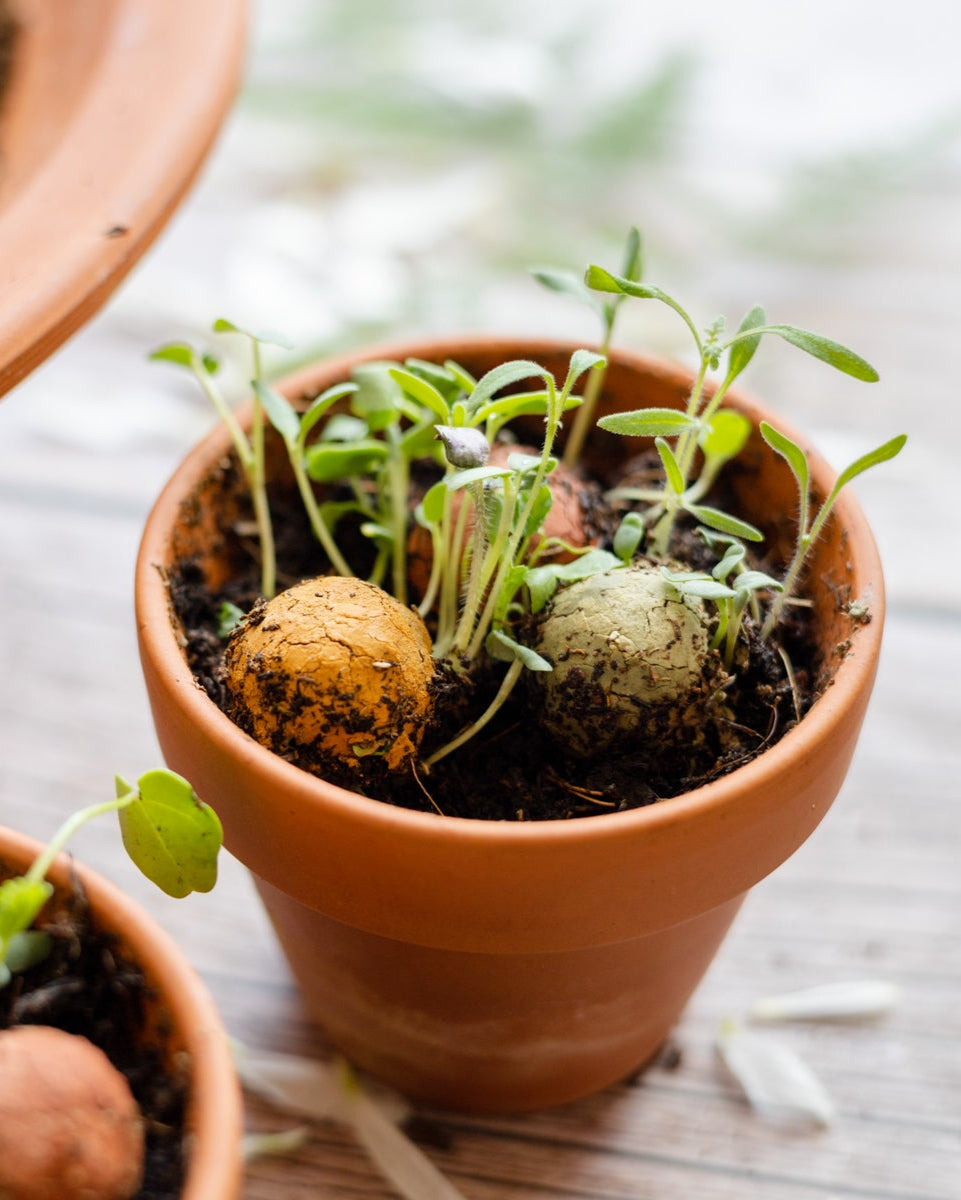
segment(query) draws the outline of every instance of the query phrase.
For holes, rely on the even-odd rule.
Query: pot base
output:
[[[601,1090],[644,1066],[663,1043],[717,950],[744,898],[740,896],[684,924],[624,942],[568,952],[506,955],[458,952],[400,942],[346,926],[306,907],[254,875],[255,882],[312,1015],[347,1059],[412,1099],[445,1108],[478,1113],[514,1113],[555,1106]]]

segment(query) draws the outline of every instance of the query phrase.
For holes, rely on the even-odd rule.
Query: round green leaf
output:
[[[168,771],[156,770],[145,773],[138,781],[138,796],[118,812],[124,846],[132,860],[147,877],[170,896],[181,898],[195,891],[206,892],[212,889],[217,879],[217,857],[223,838],[221,823],[212,808],[202,802],[185,779]]]

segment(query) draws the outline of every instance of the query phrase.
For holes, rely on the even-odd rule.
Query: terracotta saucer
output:
[[[0,103],[0,395],[4,394],[94,314],[151,243],[175,209],[201,165],[235,94],[243,57],[245,10],[242,0],[89,0],[66,5],[56,0],[8,0],[18,26],[8,82]]]

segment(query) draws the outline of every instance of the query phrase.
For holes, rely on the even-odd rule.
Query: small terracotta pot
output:
[[[61,855],[47,876],[59,891],[69,888],[73,871],[84,886],[95,927],[116,937],[121,954],[139,966],[151,990],[157,1016],[169,1030],[170,1055],[186,1055],[189,1063],[187,1121],[189,1139],[186,1178],[180,1200],[240,1200],[242,1179],[241,1142],[243,1123],[242,1099],[227,1037],[218,1013],[204,985],[169,936],[119,889],[88,869]],[[0,863],[17,874],[23,873],[42,849],[41,844],[0,826]]]
[[[145,529],[136,578],[137,617],[143,667],[161,745],[170,766],[185,775],[222,816],[228,848],[250,868],[313,1014],[348,1057],[418,1099],[473,1111],[514,1111],[556,1104],[602,1088],[645,1063],[668,1034],[717,949],[747,890],[781,863],[808,837],[831,805],[846,773],[873,683],[883,620],[883,580],[872,536],[853,497],[844,493],[811,562],[808,587],[821,625],[823,658],[837,667],[832,684],[797,728],[752,762],[698,790],[641,809],[583,819],[524,823],[472,821],[404,810],[339,789],[294,767],[241,733],[193,681],[171,612],[163,573],[183,554],[195,554],[216,580],[229,573],[227,542],[216,531],[222,465],[230,447],[225,430],[217,429],[187,457],[159,499]],[[384,347],[310,368],[286,382],[288,396],[309,395],[347,377],[357,361],[386,358],[456,359],[477,374],[508,358],[534,358],[563,378],[572,347],[552,342],[461,339]],[[783,545],[796,503],[794,479],[755,432],[735,480],[742,512]],[[611,359],[602,411],[684,403],[693,378],[686,370],[639,355],[617,352]],[[597,432],[587,446],[586,463],[637,451],[638,443]],[[814,491],[825,494],[833,477],[824,460],[810,453]],[[870,604],[871,622],[855,626],[842,604],[857,597]],[[756,422],[767,413],[741,395],[730,399]]]

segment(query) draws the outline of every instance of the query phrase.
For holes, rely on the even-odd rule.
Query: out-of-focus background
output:
[[[298,349],[271,364],[276,370],[330,350],[413,332],[475,330],[596,337],[592,313],[536,287],[528,266],[616,265],[630,223],[644,232],[648,279],[683,299],[704,325],[721,312],[734,324],[758,300],[773,318],[824,332],[867,356],[883,377],[871,388],[838,375],[782,343],[763,346],[744,385],[778,408],[838,465],[899,431],[911,437],[903,456],[857,483],[887,564],[890,638],[863,747],[841,801],[808,847],[757,891],[678,1035],[685,1054],[680,1071],[572,1110],[562,1121],[584,1133],[579,1158],[519,1156],[529,1167],[499,1168],[484,1146],[537,1136],[537,1122],[454,1124],[448,1161],[469,1197],[689,1195],[774,1200],[801,1195],[950,1200],[961,1168],[961,1018],[959,699],[961,575],[955,504],[961,431],[955,367],[961,340],[961,16],[948,0],[924,0],[893,10],[859,0],[780,5],[757,0],[655,6],[635,0],[377,0],[263,0],[254,7],[247,83],[202,179],[164,235],[98,318],[0,404],[0,815],[46,837],[68,810],[110,793],[113,770],[135,775],[158,760],[136,659],[130,584],[139,531],[153,498],[183,452],[214,420],[188,379],[145,360],[150,348],[177,337],[204,343],[214,317],[282,331]],[[811,1137],[756,1127],[717,1077],[709,1046],[716,1020],[764,991],[866,974],[894,979],[905,1002],[884,1026],[794,1034],[841,1097],[840,1126]],[[285,1050],[323,1046],[305,1027],[281,961],[241,869],[227,861],[220,893],[177,905],[153,894],[122,860],[113,829],[82,833],[76,852],[130,889],[182,940],[223,1006],[232,1032]],[[262,1197],[380,1193],[366,1167],[336,1132],[323,1132],[294,1163],[255,1167],[248,1195]],[[624,306],[619,340],[686,358],[685,329],[668,309],[638,302]],[[237,945],[237,911],[250,911],[245,943]]]

